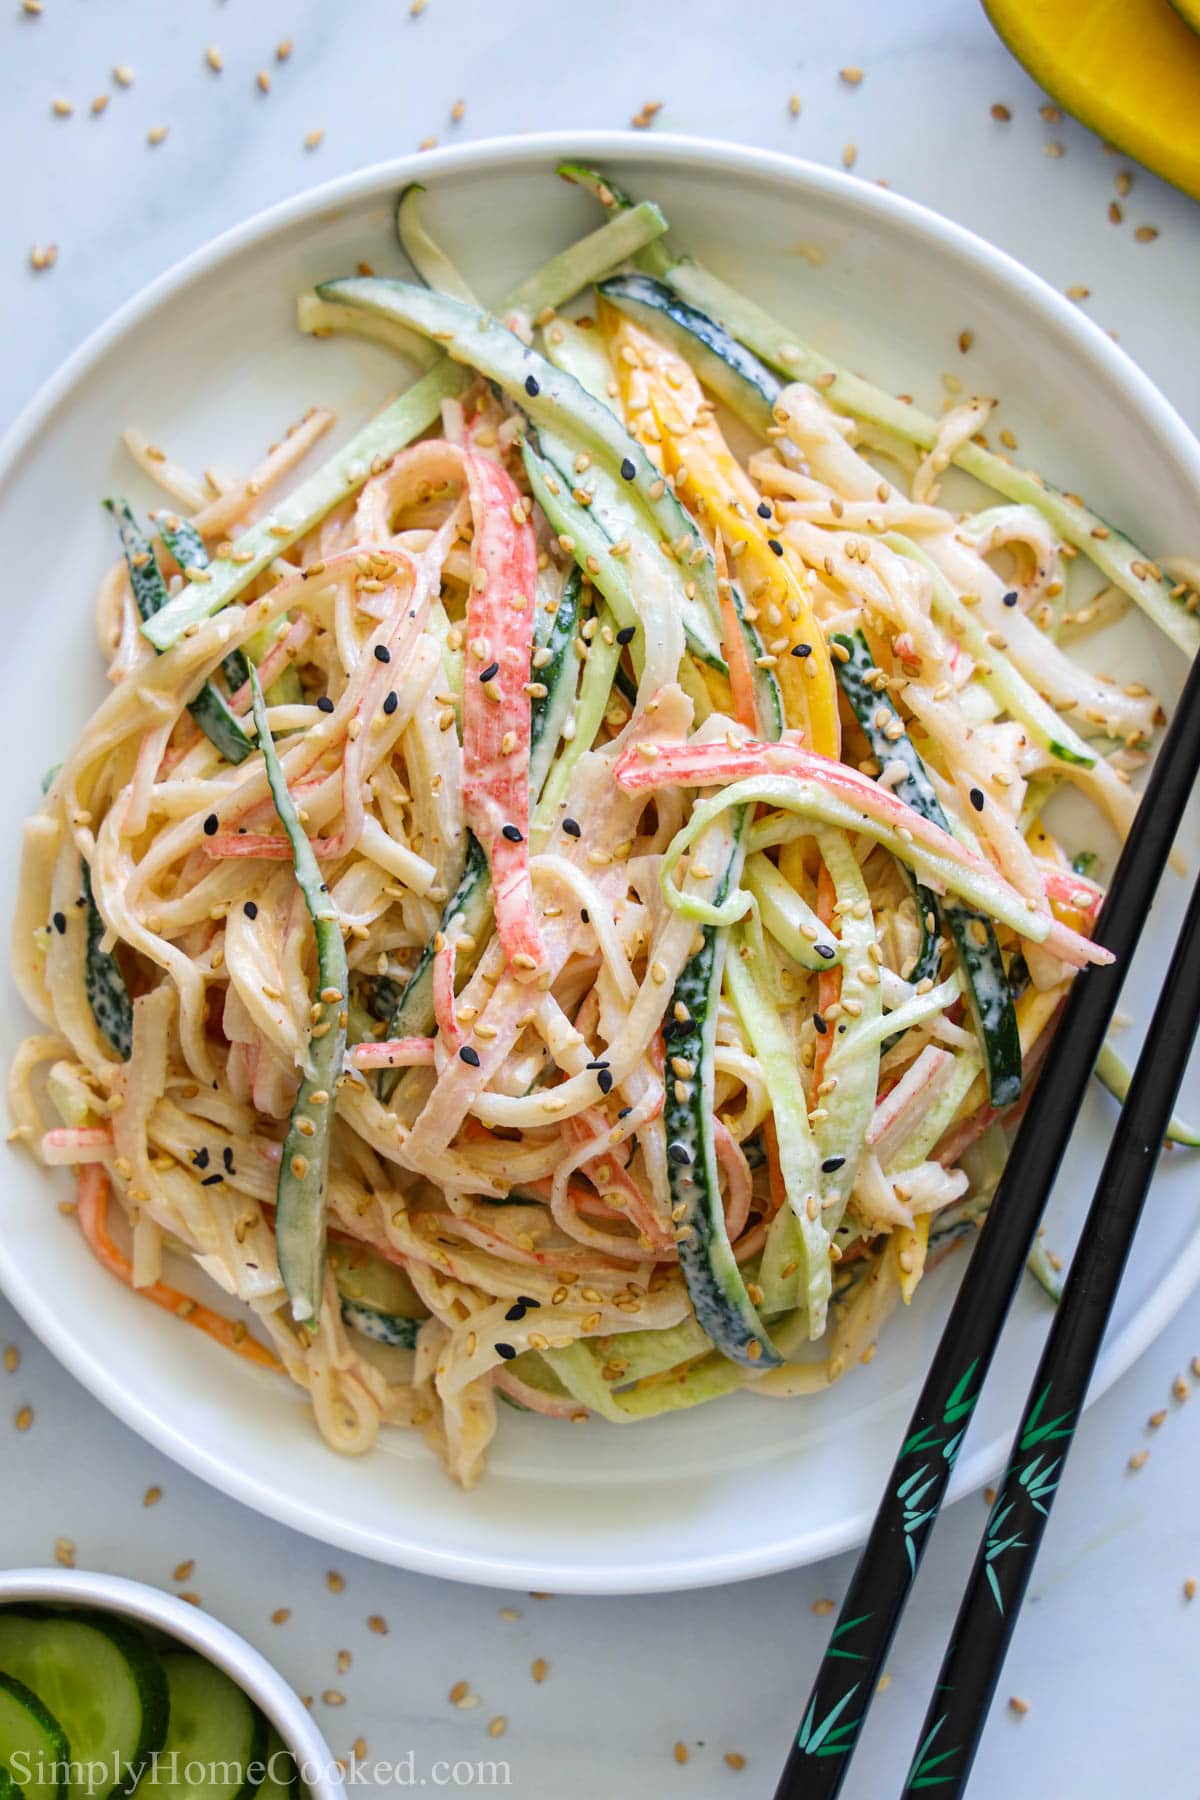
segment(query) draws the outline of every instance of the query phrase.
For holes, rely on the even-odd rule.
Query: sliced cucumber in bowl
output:
[[[160,1659],[169,1692],[169,1727],[154,1770],[156,1789],[174,1800],[252,1800],[264,1783],[268,1745],[268,1723],[243,1690],[213,1664],[193,1652],[180,1650],[163,1654]]]
[[[67,1737],[60,1724],[34,1692],[11,1675],[0,1673],[0,1800],[64,1800],[66,1767],[70,1753]]]
[[[60,1800],[101,1800],[131,1791],[149,1757],[161,1747],[167,1730],[168,1687],[159,1658],[139,1632],[111,1616],[95,1612],[10,1608],[0,1611],[0,1672],[25,1686],[59,1724],[70,1746],[71,1773],[77,1778],[65,1784]]]

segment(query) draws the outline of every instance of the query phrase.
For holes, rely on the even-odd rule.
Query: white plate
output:
[[[264,214],[165,275],[73,357],[18,424],[0,461],[0,545],[7,647],[0,830],[11,847],[3,909],[11,916],[20,822],[103,689],[90,625],[92,589],[114,551],[99,499],[114,488],[148,501],[116,441],[130,421],[188,462],[244,464],[312,402],[336,405],[347,432],[398,385],[394,361],[368,344],[306,341],[292,327],[296,290],[366,260],[382,272],[401,267],[389,230],[393,193],[416,176],[429,187],[429,219],[487,296],[597,222],[592,203],[551,172],[566,153],[607,163],[633,191],[659,200],[682,241],[832,354],[939,410],[944,370],[998,395],[1026,458],[1135,530],[1152,555],[1198,549],[1200,448],[1158,393],[1106,336],[1053,291],[997,251],[914,205],[847,177],[769,154],[685,140],[595,134],[485,143],[370,170]],[[958,1257],[924,1283],[917,1303],[887,1329],[876,1359],[821,1397],[786,1403],[739,1397],[625,1431],[597,1421],[579,1429],[505,1411],[486,1477],[471,1495],[455,1490],[416,1439],[394,1432],[367,1458],[344,1462],[323,1446],[300,1395],[134,1300],[100,1270],[55,1202],[71,1192],[65,1175],[40,1174],[19,1150],[7,1165],[0,1240],[0,1281],[38,1335],[100,1400],[163,1451],[229,1494],[329,1543],[428,1573],[505,1586],[595,1592],[654,1590],[740,1579],[829,1555],[861,1541],[942,1322]],[[1109,1384],[1154,1337],[1200,1276],[1200,1247],[1185,1156],[1166,1159],[1119,1303],[1095,1391]],[[951,1488],[959,1495],[986,1481],[1000,1463],[1047,1320],[1047,1301],[1032,1288],[1023,1294]],[[1055,1198],[1048,1241],[1066,1246],[1088,1199],[1114,1111],[1094,1094]],[[1183,898],[1175,880],[1157,910],[1126,1004],[1143,1015],[1161,976]],[[1183,659],[1137,624],[1130,641],[1101,649],[1175,696]],[[0,1048],[6,1060],[28,1023],[10,985]],[[966,328],[975,333],[969,358],[955,347]]]

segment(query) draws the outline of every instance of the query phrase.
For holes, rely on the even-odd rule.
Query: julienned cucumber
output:
[[[168,1782],[171,1800],[252,1800],[264,1778],[268,1729],[266,1720],[241,1689],[212,1664],[190,1651],[164,1654],[161,1661],[170,1695],[170,1723],[158,1764]]]
[[[746,424],[763,435],[773,423],[773,407],[784,385],[779,376],[714,320],[687,303],[664,284],[643,275],[616,276],[597,284],[597,292],[622,312],[666,340],[690,362],[702,382]]]
[[[981,914],[956,902],[944,902],[939,911],[953,937],[966,980],[966,994],[984,1054],[990,1102],[996,1109],[1014,1103],[1021,1093],[1022,1061],[1019,1031],[1010,987],[993,925]],[[900,718],[872,681],[877,672],[865,638],[858,632],[837,634],[832,641],[846,654],[847,661],[835,660],[836,677],[879,763],[900,762],[906,772],[893,788],[898,798],[946,831],[949,824],[916,748],[900,726]],[[928,890],[914,882],[913,889],[923,926],[929,912],[936,916],[940,907]],[[911,971],[910,979],[937,978],[935,966]]]
[[[350,1327],[373,1341],[400,1348],[413,1348],[420,1327],[428,1313],[404,1271],[370,1252],[339,1247],[331,1252],[329,1262],[337,1284],[343,1321]]]
[[[96,1025],[123,1061],[129,1059],[132,1049],[132,1004],[125,980],[114,953],[102,947],[106,926],[93,898],[89,866],[85,859],[81,864],[81,880],[87,938],[85,962],[85,990]]]
[[[65,1768],[70,1755],[67,1737],[59,1723],[33,1691],[12,1676],[0,1673],[0,1800],[11,1800],[18,1794],[26,1800],[63,1800],[66,1792]],[[5,1781],[12,1785],[6,1791]]]
[[[67,1786],[65,1800],[100,1799],[131,1790],[149,1756],[163,1745],[168,1719],[167,1683],[158,1657],[137,1631],[108,1615],[85,1612],[61,1613],[12,1609],[0,1612],[0,1671],[16,1678],[35,1693],[66,1733],[77,1779]]]

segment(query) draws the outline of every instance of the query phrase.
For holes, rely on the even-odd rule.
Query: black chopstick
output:
[[[1097,923],[1095,938],[1115,954],[1112,966],[1082,971],[1071,986],[1045,1069],[1033,1095],[959,1289],[833,1632],[777,1789],[776,1800],[830,1800],[839,1792],[912,1583],[1018,1283],[1175,835],[1200,768],[1200,658],[1193,665],[1130,831]]]
[[[1070,1274],[1037,1370],[924,1722],[904,1793],[936,1790],[940,1800],[954,1800],[964,1792],[1006,1652],[1082,1409],[1090,1380],[1200,1020],[1200,888],[1197,884],[1071,1266]]]

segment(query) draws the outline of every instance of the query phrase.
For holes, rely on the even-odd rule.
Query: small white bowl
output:
[[[291,1753],[314,1800],[344,1800],[341,1773],[331,1751],[304,1704],[274,1667],[252,1646],[205,1611],[153,1587],[121,1577],[89,1571],[33,1568],[0,1572],[0,1607],[14,1603],[48,1603],[90,1607],[158,1629],[212,1662],[240,1686],[260,1708]]]

